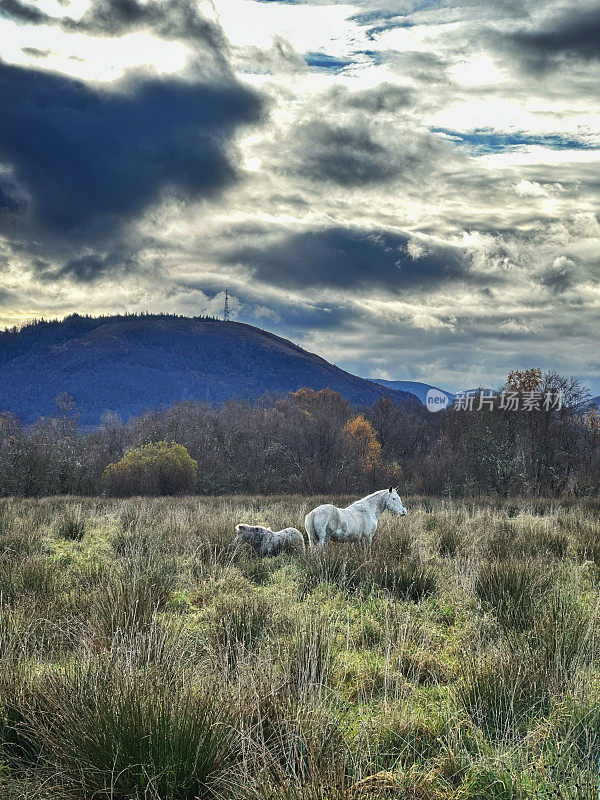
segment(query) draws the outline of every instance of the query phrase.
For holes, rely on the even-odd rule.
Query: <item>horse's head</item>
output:
[[[390,487],[388,490],[386,500],[386,508],[395,512],[402,516],[406,515],[407,510],[403,504],[401,499],[396,488]]]

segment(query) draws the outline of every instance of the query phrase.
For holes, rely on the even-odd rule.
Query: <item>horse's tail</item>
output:
[[[317,546],[323,547],[325,543],[325,532],[319,530],[319,526],[316,524],[315,517],[316,511],[319,509],[315,509],[308,513],[305,518],[305,527],[308,535],[309,545],[311,549]]]
[[[314,523],[314,517],[315,513],[313,509],[306,515],[305,520],[305,526],[308,536],[309,547],[312,549],[314,547],[319,543]]]

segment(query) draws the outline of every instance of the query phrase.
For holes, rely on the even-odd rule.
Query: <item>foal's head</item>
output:
[[[395,512],[402,516],[406,515],[407,510],[403,504],[397,490],[392,487],[390,487],[387,494],[386,501],[386,508]]]
[[[266,533],[271,533],[271,529],[258,525],[253,526],[244,524],[238,524],[236,527],[237,536],[235,538],[233,543],[236,545],[247,543],[257,546],[260,544]]]

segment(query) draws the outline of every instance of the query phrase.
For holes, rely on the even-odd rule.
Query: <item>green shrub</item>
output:
[[[107,465],[104,474],[105,487],[110,495],[121,497],[137,495],[176,495],[191,491],[195,488],[197,480],[197,462],[191,458],[186,448],[183,445],[161,441],[129,450],[120,461]]]

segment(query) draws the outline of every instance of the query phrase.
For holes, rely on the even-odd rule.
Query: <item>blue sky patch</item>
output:
[[[305,54],[304,58],[308,66],[317,70],[323,70],[331,72],[339,72],[353,64],[353,59],[348,59],[340,58],[323,53],[313,52]]]
[[[451,140],[456,144],[464,148],[474,155],[483,155],[491,153],[497,153],[528,146],[538,146],[556,150],[594,150],[598,149],[598,145],[578,138],[556,134],[537,135],[521,131],[511,132],[496,131],[492,129],[478,129],[468,132],[460,132],[445,128],[431,127],[431,132]]]

